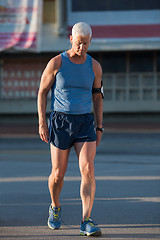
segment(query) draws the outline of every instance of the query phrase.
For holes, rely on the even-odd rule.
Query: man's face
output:
[[[83,36],[79,35],[75,35],[77,36],[72,37],[74,36],[70,36],[70,40],[72,44],[72,48],[74,51],[78,56],[83,56],[86,52],[87,54],[87,51],[91,41],[90,35]]]

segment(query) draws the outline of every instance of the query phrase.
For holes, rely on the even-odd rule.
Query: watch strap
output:
[[[102,128],[96,127],[96,131],[98,131],[103,132],[104,130],[103,126]]]

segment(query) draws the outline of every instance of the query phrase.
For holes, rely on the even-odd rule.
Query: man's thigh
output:
[[[70,150],[70,149],[63,150],[58,148],[51,144],[50,143],[51,157],[52,165],[52,169],[53,171],[59,169],[60,172],[65,174],[65,173],[67,169],[68,161]]]
[[[74,144],[74,147],[79,160],[79,163],[80,169],[84,167],[85,165],[89,163],[89,164],[93,165],[94,164],[94,160],[96,152],[96,141],[92,142],[78,142]]]

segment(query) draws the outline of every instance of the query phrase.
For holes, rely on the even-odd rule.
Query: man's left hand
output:
[[[98,146],[100,144],[102,136],[102,132],[100,131],[96,131],[96,135],[97,137],[96,142],[96,146]]]

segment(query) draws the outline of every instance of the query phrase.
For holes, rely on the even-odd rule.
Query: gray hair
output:
[[[84,22],[79,22],[75,24],[72,29],[72,35],[73,37],[79,35],[83,36],[90,35],[90,39],[92,36],[92,30],[90,26]]]

